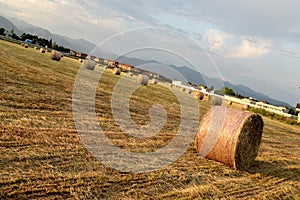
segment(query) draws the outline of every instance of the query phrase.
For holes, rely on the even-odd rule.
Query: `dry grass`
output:
[[[176,162],[165,168],[155,172],[138,174],[122,173],[101,164],[85,149],[75,129],[72,116],[72,93],[75,76],[80,65],[79,61],[64,57],[61,62],[51,61],[49,53],[41,54],[30,48],[26,49],[16,44],[0,41],[0,163],[0,199],[16,198],[21,199],[29,198],[50,199],[145,199],[213,199],[224,198],[234,199],[239,198],[258,199],[295,199],[300,198],[300,128],[265,118],[265,126],[261,145],[255,165],[248,172],[233,170],[222,164],[206,159],[197,156],[194,144]],[[113,120],[110,105],[110,98],[113,87],[120,77],[109,72],[105,72],[99,84],[99,88],[96,95],[96,108],[100,124],[108,136],[115,144],[131,151],[142,152],[151,151],[166,145],[176,132],[179,119],[178,102],[168,89],[158,85],[151,85],[137,90],[131,99],[130,108],[133,120],[140,124],[146,124],[150,120],[147,115],[148,109],[153,103],[158,101],[167,108],[168,120],[162,131],[156,136],[143,141],[123,134]],[[203,101],[199,103],[202,114],[208,110],[209,105]]]

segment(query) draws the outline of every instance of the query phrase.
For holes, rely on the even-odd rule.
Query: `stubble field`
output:
[[[220,163],[197,156],[195,145],[192,143],[186,152],[175,162],[165,168],[156,171],[145,173],[123,173],[99,163],[84,146],[75,128],[72,112],[72,95],[75,78],[80,65],[77,60],[65,57],[59,62],[50,60],[50,53],[43,54],[31,48],[25,49],[19,45],[0,40],[0,199],[24,199],[28,198],[49,199],[197,199],[234,199],[238,198],[253,199],[300,199],[300,127],[290,125],[269,119],[264,118],[265,125],[261,144],[255,165],[249,171],[240,171],[234,170]],[[150,84],[146,87],[141,87],[132,95],[130,103],[130,110],[133,121],[140,125],[146,125],[150,120],[148,110],[154,102],[163,105],[168,115],[167,122],[159,134],[148,139],[138,139],[123,133],[114,120],[111,108],[111,94],[120,76],[113,75],[110,70],[106,70],[100,80],[96,95],[96,108],[98,120],[106,135],[115,145],[132,152],[150,152],[167,145],[177,132],[180,119],[180,106],[175,96],[166,86]],[[201,116],[209,110],[209,104],[202,100],[199,104]],[[95,74],[104,68],[96,67]]]

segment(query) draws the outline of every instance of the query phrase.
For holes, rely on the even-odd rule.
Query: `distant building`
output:
[[[128,70],[129,71],[133,68],[135,67],[125,64],[121,63],[120,64],[119,62],[118,67],[124,70]]]
[[[77,52],[76,55],[76,56],[81,58],[84,59],[89,55],[86,54],[81,52]]]
[[[189,87],[188,83],[185,82],[180,80],[172,80],[172,84],[176,86],[182,87],[183,86]]]
[[[30,44],[32,44],[32,40],[28,39],[27,40],[26,38],[25,43]]]
[[[70,55],[72,56],[76,56],[77,52],[74,50],[70,49]]]
[[[256,101],[252,99],[245,98],[241,100],[244,104],[248,105],[251,104],[255,105],[256,103]]]

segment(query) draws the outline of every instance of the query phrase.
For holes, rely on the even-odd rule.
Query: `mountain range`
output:
[[[10,18],[8,19],[0,15],[0,27],[4,28],[8,31],[14,30],[17,35],[21,35],[23,33],[28,33],[42,38],[49,39],[61,46],[83,52],[90,52],[95,49],[96,45],[86,40],[82,39],[72,39],[68,37],[52,33],[47,29],[35,26],[24,21],[16,18]],[[220,89],[221,86],[225,86],[231,88],[237,93],[246,96],[254,98],[260,101],[266,101],[274,105],[278,105],[285,106],[289,108],[293,107],[287,103],[274,99],[273,99],[246,86],[233,84],[227,81],[223,81],[218,78],[212,78],[198,72],[187,66],[182,66],[168,65],[168,66],[182,75],[190,82],[210,86],[214,86],[215,89]],[[144,69],[149,70],[148,66],[152,64],[161,64],[154,60],[147,60],[136,58],[132,58],[123,56],[116,59],[120,62],[135,66]],[[152,68],[153,72],[161,74],[169,78],[174,79],[178,78],[178,76],[170,74],[166,68],[161,67],[157,68]],[[98,56],[110,59],[118,57],[111,53],[97,48],[97,52],[93,52]]]

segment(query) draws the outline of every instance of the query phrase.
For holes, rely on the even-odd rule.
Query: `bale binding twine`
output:
[[[196,139],[197,153],[210,159],[226,164],[235,169],[242,170],[246,170],[250,168],[256,158],[261,141],[263,126],[263,121],[260,115],[220,106],[213,106],[209,112],[203,117],[197,135]]]

